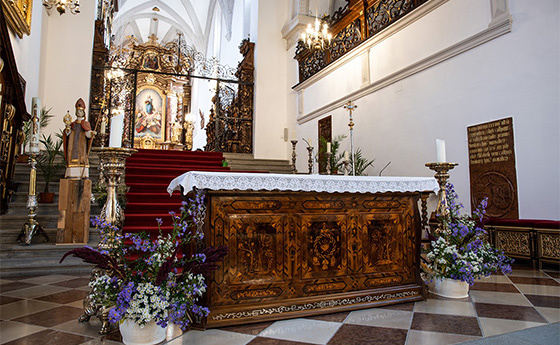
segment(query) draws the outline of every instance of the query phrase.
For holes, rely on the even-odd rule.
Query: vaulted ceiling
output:
[[[206,52],[210,34],[216,19],[221,21],[222,34],[229,40],[231,35],[233,8],[235,0],[118,0],[118,11],[115,15],[113,23],[114,44],[122,44],[126,42],[128,37],[132,35],[141,43],[148,41],[148,37],[153,34],[157,37],[159,42],[164,44],[177,38],[177,32],[182,33],[187,43],[202,52]]]

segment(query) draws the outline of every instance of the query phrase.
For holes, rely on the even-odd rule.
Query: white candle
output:
[[[349,153],[348,151],[344,151],[344,160],[348,161],[349,159]]]
[[[31,136],[29,142],[29,153],[39,153],[40,133],[41,103],[39,97],[32,97],[32,110],[31,125],[30,134]]]
[[[312,139],[310,138],[308,139],[309,143],[309,146],[312,146]]]
[[[124,112],[120,112],[111,118],[110,130],[109,147],[113,147],[118,148],[122,147],[122,139],[124,123]]]
[[[327,142],[326,151],[327,153],[331,153],[331,142]]]
[[[106,123],[105,118],[103,115],[100,119],[101,122],[100,127],[100,132],[101,134],[105,134],[106,132]]]
[[[440,163],[446,162],[446,155],[445,144],[445,140],[440,139],[436,139],[436,146],[437,158],[437,162]]]

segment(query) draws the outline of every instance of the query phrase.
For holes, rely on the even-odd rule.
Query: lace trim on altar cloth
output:
[[[405,192],[425,192],[432,191],[437,194],[439,188],[436,179],[427,177],[400,177],[378,176],[353,176],[331,175],[299,175],[255,173],[215,172],[208,172],[190,171],[173,179],[166,190],[171,194],[182,187],[185,195],[194,188],[214,190],[228,190],[305,191],[337,193],[349,192],[354,193]]]

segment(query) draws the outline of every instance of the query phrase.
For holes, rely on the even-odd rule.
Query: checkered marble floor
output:
[[[431,295],[424,301],[334,314],[201,331],[193,330],[183,333],[175,327],[169,327],[165,344],[174,345],[190,344],[205,345],[237,345],[342,344],[346,345],[385,344],[450,344],[463,342],[548,324],[556,323],[560,332],[560,272],[540,271],[519,267],[510,276],[496,275],[480,280],[472,287],[468,298],[457,300],[441,298]],[[88,276],[48,275],[41,276],[0,279],[0,344],[18,345],[37,344],[89,345],[104,344],[119,344],[121,339],[118,329],[103,337],[97,334],[101,323],[94,317],[89,322],[80,323],[76,320],[82,313],[82,300],[88,290]]]

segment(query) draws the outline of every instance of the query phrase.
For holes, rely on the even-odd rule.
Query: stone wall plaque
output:
[[[487,217],[518,219],[519,218],[515,159],[513,129],[513,120],[512,117],[467,127],[468,140],[471,201],[473,209],[486,197],[488,197]]]

